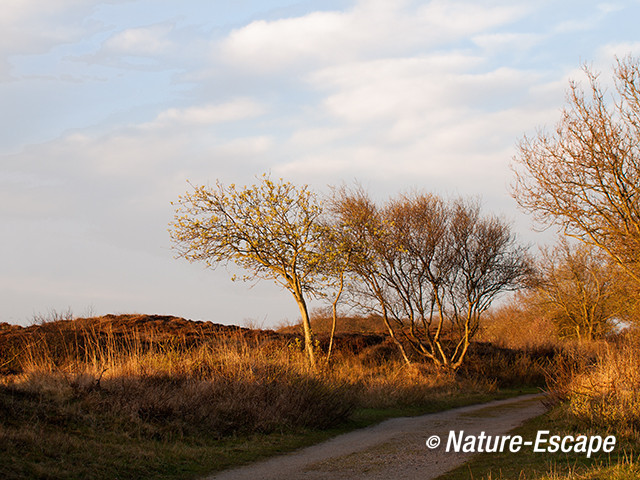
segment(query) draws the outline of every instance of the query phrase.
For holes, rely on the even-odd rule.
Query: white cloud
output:
[[[278,166],[278,174],[291,175],[304,181],[312,177],[317,184],[335,182],[335,178],[375,178],[388,184],[425,186],[429,188],[479,193],[493,191],[499,196],[504,195],[505,182],[510,173],[507,167],[518,138],[542,124],[555,122],[566,83],[551,81],[539,72],[500,67],[488,70],[484,59],[462,53],[453,53],[446,56],[438,55],[378,60],[338,65],[325,68],[309,76],[310,85],[326,94],[322,104],[329,118],[338,121],[321,128],[302,128],[290,137],[288,147],[297,153],[294,159]]]
[[[348,31],[348,19],[345,14],[329,12],[316,12],[303,17],[269,22],[262,20],[256,21],[243,28],[232,31],[221,45],[222,56],[230,63],[245,65],[257,70],[279,70],[302,59],[329,60],[344,40],[343,33]]]
[[[419,11],[418,16],[427,21],[441,33],[445,34],[448,38],[465,37],[487,29],[511,22],[531,11],[532,7],[514,2],[453,2],[445,0],[436,0],[429,2]]]
[[[294,175],[298,178],[315,178],[318,184],[334,182],[336,178],[375,178],[406,187],[426,184],[431,188],[457,188],[462,192],[488,191],[492,188],[502,189],[505,176],[510,175],[507,168],[517,140],[525,132],[555,116],[555,108],[535,109],[515,107],[492,113],[485,113],[468,109],[435,121],[417,116],[399,123],[395,126],[401,129],[405,121],[408,132],[390,132],[387,124],[375,126],[362,125],[360,131],[339,143],[327,143],[314,148],[300,151],[300,155],[293,160],[278,166],[278,174]]]
[[[448,58],[434,57],[381,60],[328,68],[320,71],[310,77],[311,84],[317,88],[330,91],[324,100],[324,107],[331,116],[353,124],[366,124],[384,121],[397,140],[408,139],[421,133],[410,125],[415,123],[436,125],[462,117],[470,110],[500,109],[509,108],[509,102],[525,97],[529,88],[541,80],[537,73],[506,68],[500,68],[484,73],[471,73],[484,63],[480,58],[454,54]]]
[[[494,54],[509,50],[527,50],[537,45],[544,40],[545,36],[540,34],[512,33],[493,33],[477,35],[472,38],[473,42],[481,48]]]
[[[448,87],[450,75],[463,65],[477,64],[479,59],[453,55],[448,58],[404,58],[355,63],[326,68],[310,76],[310,83],[317,88],[331,92],[324,101],[325,109],[334,116],[350,122],[368,122],[384,118],[391,120],[402,118],[403,114],[411,115],[416,114],[429,115],[436,112],[438,107],[443,106],[450,108],[448,101],[451,96]]]
[[[220,143],[216,148],[214,157],[224,161],[223,159],[236,159],[236,161],[240,158],[247,160],[255,159],[255,158],[266,154],[277,145],[273,138],[265,135],[253,136],[240,138]],[[250,172],[256,174],[259,172]]]
[[[52,141],[29,147],[20,153],[3,157],[7,169],[0,178],[0,182],[8,187],[5,193],[10,197],[31,186],[28,194],[39,200],[30,211],[37,211],[37,204],[47,211],[47,197],[53,191],[59,191],[55,198],[68,198],[64,192],[78,182],[103,183],[112,181],[137,182],[153,175],[159,185],[166,181],[170,182],[178,172],[184,182],[184,173],[192,172],[196,176],[210,177],[217,168],[221,172],[231,169],[238,163],[266,153],[273,147],[273,140],[266,134],[238,133],[234,136],[217,134],[216,126],[253,118],[264,113],[264,106],[250,99],[244,98],[220,104],[167,109],[150,122],[127,125],[102,133],[93,133],[89,130],[72,132]],[[65,207],[55,206],[64,212]]]
[[[500,0],[463,1],[360,0],[338,11],[310,11],[327,7],[319,1],[297,3],[294,9],[311,12],[277,20],[282,10],[269,12],[269,19],[253,16],[250,23],[236,11],[231,32],[215,15],[199,18],[200,11],[232,10],[234,1],[222,7],[213,2],[160,2],[152,13],[140,8],[154,2],[131,1],[130,9],[106,8],[107,0],[8,0],[0,17],[0,63],[7,73],[12,61],[32,78],[16,78],[22,89],[4,88],[6,98],[21,97],[12,109],[23,116],[25,128],[38,132],[39,145],[9,149],[17,154],[3,157],[0,178],[3,216],[13,235],[11,244],[24,249],[21,255],[4,256],[18,273],[27,264],[31,269],[20,282],[21,304],[32,308],[28,285],[41,271],[45,281],[33,281],[34,296],[55,291],[45,301],[54,303],[76,288],[70,278],[84,278],[85,272],[107,272],[104,279],[82,280],[98,287],[79,292],[83,302],[100,297],[100,292],[110,292],[105,310],[139,308],[126,296],[140,285],[174,277],[152,259],[135,261],[143,251],[169,259],[167,225],[171,215],[170,201],[188,188],[185,182],[253,182],[254,175],[267,170],[318,189],[355,178],[378,189],[374,194],[391,195],[411,186],[446,193],[481,194],[495,199],[499,209],[509,202],[504,186],[510,174],[507,165],[520,135],[557,120],[568,78],[580,58],[592,59],[597,46],[585,46],[582,35],[557,35],[552,26],[585,16],[593,28],[609,26],[607,22],[594,22],[596,5],[585,5],[579,15],[550,1]],[[170,284],[146,291],[144,309],[170,301],[181,315],[190,304],[207,313],[208,291],[222,291],[223,271],[213,286],[193,293],[184,280],[202,270],[197,265]],[[623,36],[599,30],[602,57],[640,51],[631,26]],[[41,80],[43,75],[60,78],[65,74],[79,78],[100,77],[62,96],[59,82]],[[47,236],[57,241],[35,259],[30,255]],[[52,51],[50,55],[15,60],[14,56]],[[219,300],[225,316],[239,315]],[[124,278],[128,268],[136,271],[135,280]],[[7,139],[16,120],[8,117]],[[181,18],[187,9],[198,14]],[[60,290],[46,287],[59,281]],[[613,8],[598,10],[613,16]],[[54,48],[72,41],[70,48]]]
[[[244,27],[234,30],[219,44],[217,53],[228,63],[235,66],[264,73],[275,72],[300,64],[315,68],[320,64],[337,64],[364,58],[382,58],[413,47],[426,48],[444,44],[452,39],[465,37],[508,22],[523,15],[527,10],[521,6],[513,6],[508,3],[479,4],[472,2],[450,2],[435,0],[417,9],[407,6],[405,2],[386,2],[362,0],[352,10],[341,12],[314,12],[303,16],[272,21],[258,20]]]
[[[333,143],[341,140],[353,133],[353,129],[332,127],[304,127],[292,133],[289,141],[290,145],[295,148],[306,149],[313,149],[317,147]]]
[[[106,41],[103,48],[108,52],[122,55],[149,56],[157,55],[166,52],[173,47],[173,43],[168,39],[168,35],[174,28],[174,24],[159,24],[146,27],[132,28],[123,31],[113,36]]]
[[[611,67],[614,58],[617,57],[621,59],[628,55],[636,56],[636,57],[640,56],[640,42],[625,42],[621,43],[611,43],[601,46],[597,53],[599,63],[604,63]]]

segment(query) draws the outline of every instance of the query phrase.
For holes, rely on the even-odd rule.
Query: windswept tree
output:
[[[298,188],[290,183],[282,181],[275,182],[265,175],[258,184],[238,188],[234,185],[225,186],[218,182],[215,187],[197,186],[178,199],[174,221],[170,225],[170,234],[179,256],[192,262],[200,261],[213,268],[220,264],[235,263],[247,272],[243,279],[270,279],[288,290],[293,296],[300,310],[305,341],[305,349],[311,365],[315,366],[314,345],[307,304],[307,295],[314,292],[321,259],[317,253],[322,233],[319,227],[321,208],[314,194],[305,186]]]
[[[514,165],[516,176],[513,194],[520,205],[545,225],[557,224],[565,234],[602,249],[640,284],[640,62],[630,57],[619,61],[614,70],[615,88],[610,97],[600,84],[598,75],[588,68],[584,68],[589,84],[586,94],[577,82],[571,82],[567,98],[568,103],[554,132],[550,133],[542,131],[532,138],[526,137],[521,141]]]

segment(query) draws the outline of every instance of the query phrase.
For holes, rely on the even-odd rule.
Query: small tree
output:
[[[570,83],[568,102],[554,133],[539,132],[534,138],[524,138],[514,159],[516,178],[513,194],[519,204],[544,224],[558,224],[565,234],[602,249],[640,284],[640,63],[635,58],[618,61],[615,70],[615,91],[611,100],[607,99],[595,73],[584,67],[589,83],[589,89],[586,95],[577,82]]]
[[[326,358],[326,363],[330,362],[333,350],[338,318],[338,305],[345,291],[346,282],[349,275],[353,257],[357,247],[352,244],[348,231],[332,216],[325,219],[322,223],[322,237],[319,248],[318,254],[322,259],[322,272],[324,276],[324,288],[322,293],[331,303],[332,322]]]
[[[409,345],[413,351],[441,366],[455,370],[461,366],[470,343],[478,328],[481,316],[500,292],[520,288],[531,273],[526,249],[518,245],[508,226],[498,218],[482,216],[477,203],[461,200],[447,202],[434,195],[418,194],[393,199],[382,208],[375,205],[362,191],[348,192],[343,190],[335,203],[334,209],[339,215],[345,230],[351,234],[353,244],[357,246],[350,269],[359,279],[361,304],[375,305],[407,363],[409,359],[403,344]]]
[[[478,202],[460,199],[447,202],[433,195],[417,194],[391,202],[385,211],[393,242],[387,251],[383,251],[383,278],[395,294],[397,307],[391,309],[398,323],[407,323],[402,333],[415,351],[446,368],[457,369],[462,365],[471,341],[478,330],[482,314],[487,310],[496,296],[503,292],[521,288],[529,278],[531,270],[526,249],[518,244],[508,225],[497,217],[482,215]]]
[[[273,182],[264,174],[259,184],[238,189],[234,184],[227,187],[218,182],[215,188],[198,186],[178,199],[175,217],[170,230],[171,237],[180,256],[190,261],[201,261],[213,269],[219,264],[233,262],[248,272],[242,279],[270,279],[288,290],[294,297],[301,313],[306,352],[311,365],[315,366],[313,339],[306,299],[307,293],[313,293],[319,265],[319,258],[316,251],[321,234],[318,224],[321,213],[321,209],[314,195],[306,185],[299,188],[285,181]]]
[[[589,341],[603,336],[612,331],[616,324],[624,320],[632,308],[630,298],[624,284],[625,275],[620,271],[620,267],[613,263],[610,258],[594,247],[585,244],[571,245],[563,238],[555,248],[543,250],[538,269],[540,279],[535,290],[535,298],[544,312],[554,323],[560,336]]]

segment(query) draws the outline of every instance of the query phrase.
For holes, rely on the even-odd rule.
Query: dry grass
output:
[[[592,365],[580,372],[573,375],[566,383],[563,394],[566,396],[568,413],[578,420],[594,427],[614,432],[620,436],[640,438],[640,344],[637,340],[625,339],[616,344],[606,344],[595,355],[595,360]]]
[[[230,327],[169,317],[133,315],[77,320],[59,318],[24,329],[6,327],[0,331],[0,478],[89,478],[100,470],[102,478],[185,478],[185,472],[204,472],[245,461],[256,448],[255,441],[265,441],[264,452],[277,451],[279,442],[267,438],[315,435],[325,429],[344,425],[346,421],[360,425],[397,411],[402,414],[437,410],[490,398],[499,383],[496,371],[506,372],[510,359],[494,360],[492,368],[464,374],[446,373],[425,365],[405,366],[395,345],[384,336],[343,333],[330,364],[324,363],[319,371],[309,371],[299,336]],[[218,446],[229,444],[228,452]],[[165,472],[175,469],[173,477]]]
[[[498,388],[526,385],[544,387],[547,381],[547,373],[556,360],[559,350],[555,348],[544,347],[534,348],[508,348],[500,347],[490,343],[477,343],[471,345],[466,361],[460,372],[471,378],[482,379],[493,382]]]
[[[195,428],[221,436],[245,432],[269,432],[279,429],[295,427],[326,428],[347,418],[354,405],[352,389],[339,384],[340,379],[327,380],[310,374],[299,350],[284,342],[275,343],[263,338],[251,338],[233,333],[211,338],[167,337],[160,332],[148,329],[144,331],[134,330],[122,337],[111,327],[98,330],[96,322],[82,321],[78,322],[59,322],[41,330],[21,347],[21,354],[13,360],[20,372],[2,379],[2,390],[8,394],[44,396],[61,405],[73,403],[85,412],[100,411],[128,418],[136,430],[143,431],[142,425],[163,426],[150,434],[156,435],[161,430],[180,436]]]
[[[576,471],[574,468],[567,473],[562,473],[552,472],[539,478],[539,480],[600,480],[604,479],[613,480],[637,480],[640,476],[640,465],[635,462],[630,457],[618,463],[598,465],[592,467],[585,471]]]
[[[22,395],[37,397],[56,404],[62,409],[71,404],[85,416],[94,411],[108,412],[112,418],[128,418],[131,430],[142,434],[168,437],[204,431],[221,437],[241,433],[264,433],[295,428],[327,428],[345,421],[355,407],[374,408],[420,404],[463,388],[471,393],[495,389],[492,383],[459,378],[422,366],[407,367],[399,360],[394,345],[377,339],[372,347],[361,341],[337,351],[333,361],[319,372],[310,372],[297,337],[234,329],[221,329],[214,335],[204,330],[181,334],[163,324],[138,322],[136,317],[129,317],[129,331],[113,319],[56,320],[33,328],[17,340],[5,344],[5,367],[11,366],[12,374],[1,378],[0,387],[5,396]],[[170,319],[169,326],[178,321]]]

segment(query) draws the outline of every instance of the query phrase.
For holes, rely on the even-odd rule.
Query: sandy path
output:
[[[476,435],[483,431],[488,435],[503,435],[528,419],[542,414],[546,408],[541,404],[542,395],[528,395],[509,399],[490,402],[417,417],[407,417],[391,419],[374,426],[341,435],[323,443],[243,467],[218,473],[206,480],[237,480],[338,479],[432,479],[464,463],[470,454],[447,453],[444,446],[450,430]],[[425,440],[432,435],[439,435],[442,441],[440,448],[429,450],[425,445]]]

